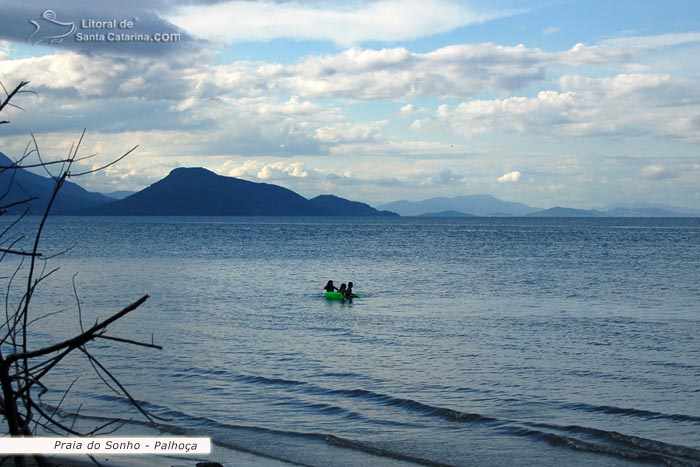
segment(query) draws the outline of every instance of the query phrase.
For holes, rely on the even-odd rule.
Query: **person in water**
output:
[[[331,292],[336,291],[339,289],[335,287],[332,280],[329,280],[324,288],[324,290],[327,292]]]
[[[352,290],[353,286],[353,282],[349,282],[345,291],[344,296],[349,299],[353,298],[353,294]]]
[[[346,293],[346,287],[347,287],[345,283],[342,283],[339,289],[338,290],[339,293],[343,294],[344,297]]]

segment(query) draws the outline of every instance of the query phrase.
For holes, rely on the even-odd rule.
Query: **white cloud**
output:
[[[523,174],[519,171],[512,171],[503,175],[497,179],[497,182],[502,183],[513,183],[517,182],[521,179],[522,175]]]
[[[654,180],[661,180],[673,178],[677,178],[678,174],[672,171],[670,171],[658,164],[653,164],[648,166],[647,166],[642,169],[642,175],[646,178]]]
[[[403,118],[413,117],[419,114],[423,114],[428,112],[428,109],[424,108],[418,108],[411,104],[406,104],[399,109],[398,115]]]
[[[502,130],[556,137],[564,136],[598,136],[602,135],[632,137],[656,136],[673,138],[694,142],[700,141],[696,123],[700,118],[699,84],[665,75],[651,74],[622,74],[606,78],[586,78],[578,75],[564,76],[559,81],[562,91],[540,91],[536,97],[515,97],[491,100],[475,100],[462,103],[453,108],[446,105],[439,106],[433,118],[420,121],[420,127],[449,124],[456,132],[468,137],[481,133]]]
[[[454,172],[453,170],[448,168],[449,169],[443,169],[436,173],[423,175],[424,178],[419,183],[424,186],[445,186],[461,184],[465,180],[465,175]]]
[[[600,45],[607,47],[626,49],[634,48],[641,49],[651,49],[696,43],[700,43],[700,33],[692,32],[694,33],[680,33],[664,34],[648,36],[632,36],[609,39],[601,42]]]
[[[546,36],[556,34],[559,30],[559,28],[557,27],[549,27],[542,31],[542,34]]]
[[[389,122],[384,121],[359,124],[344,122],[318,128],[315,132],[315,138],[322,143],[345,143],[360,142],[375,141],[383,139],[380,128]]]
[[[0,59],[2,59],[10,54],[10,42],[5,40],[0,40]]]
[[[376,1],[329,4],[233,1],[202,5],[181,6],[174,13],[166,15],[167,19],[197,37],[219,42],[262,41],[280,38],[288,38],[306,40],[327,40],[344,45],[356,44],[371,40],[384,41],[394,41],[419,38],[450,31],[459,27],[503,16],[510,13],[483,13],[472,11],[459,2],[447,0],[380,0]]]
[[[281,161],[273,164],[267,164],[259,170],[256,176],[262,180],[282,180],[288,178],[305,178],[309,176],[309,172],[304,167],[302,163],[298,162],[285,162]]]

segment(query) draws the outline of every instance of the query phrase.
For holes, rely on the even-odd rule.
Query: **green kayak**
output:
[[[345,299],[344,295],[339,292],[325,292],[325,298],[331,300],[343,300]],[[352,298],[361,298],[361,294],[352,294]]]

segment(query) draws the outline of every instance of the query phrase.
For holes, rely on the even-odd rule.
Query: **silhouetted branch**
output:
[[[59,193],[68,178],[91,174],[105,169],[122,160],[136,150],[136,146],[109,163],[94,169],[71,174],[74,164],[92,158],[95,154],[84,157],[78,157],[86,133],[84,129],[77,141],[72,145],[65,160],[44,161],[37,139],[33,133],[21,157],[11,163],[0,166],[0,173],[11,171],[3,180],[10,182],[0,195],[0,216],[10,208],[25,207],[23,212],[0,231],[0,262],[15,257],[18,264],[11,276],[1,278],[8,281],[5,290],[5,320],[0,325],[3,334],[0,339],[0,415],[7,422],[8,434],[15,436],[29,436],[40,427],[50,433],[84,435],[75,429],[77,414],[69,425],[60,420],[61,408],[70,392],[78,382],[77,378],[67,387],[54,410],[46,410],[41,398],[48,390],[41,380],[69,355],[77,350],[85,356],[99,378],[111,389],[127,398],[132,405],[152,423],[159,418],[146,411],[110,371],[88,351],[85,345],[97,339],[104,339],[119,343],[157,349],[163,347],[134,340],[105,335],[109,326],[138,308],[149,298],[147,294],[86,330],[83,324],[83,312],[73,275],[73,291],[76,301],[80,330],[74,337],[37,349],[30,349],[30,326],[66,310],[36,314],[32,300],[39,287],[60,268],[48,268],[48,260],[67,252],[74,247],[46,256],[40,249],[45,228]],[[40,168],[46,171],[53,183],[52,191],[31,236],[18,235],[14,238],[8,238],[29,213],[30,204],[39,198],[30,195],[16,180],[20,169]],[[5,98],[0,97],[0,112],[8,108],[22,108],[11,101],[24,92],[28,82],[22,81],[11,92],[0,82]],[[113,420],[96,427],[86,435],[94,435],[104,429],[118,425],[117,420]],[[16,303],[9,299],[21,280],[23,284]],[[24,465],[23,457],[14,457],[15,467]],[[55,165],[60,168],[55,176],[48,168]],[[38,158],[38,163],[29,162],[29,156]],[[27,195],[18,200],[17,191]],[[39,456],[36,462],[41,466],[43,462]],[[26,240],[31,241],[30,246],[23,246]]]
[[[5,358],[5,362],[12,363],[15,361],[36,358],[67,349],[73,350],[81,346],[94,339],[97,333],[127,314],[135,310],[150,297],[145,295],[138,300],[110,317],[106,320],[93,326],[93,327],[77,336],[57,344],[52,345],[35,351],[29,351],[18,354],[10,354]],[[0,364],[1,369],[3,364]]]

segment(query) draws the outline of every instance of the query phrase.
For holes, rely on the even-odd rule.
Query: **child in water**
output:
[[[334,285],[332,280],[329,280],[324,288],[325,291],[327,292],[331,292],[339,290],[334,286]]]
[[[345,297],[346,293],[346,284],[344,283],[343,282],[338,290],[338,292],[344,295]]]
[[[353,294],[352,290],[353,286],[353,282],[349,282],[347,286],[347,288],[344,293],[345,298],[349,299],[353,298]]]

